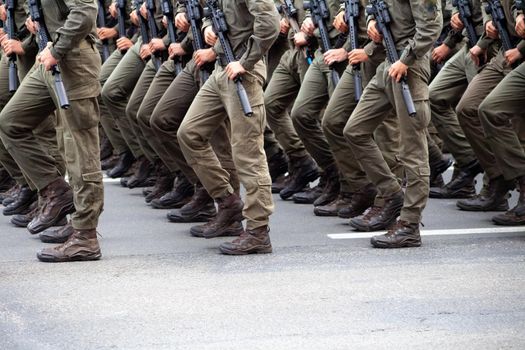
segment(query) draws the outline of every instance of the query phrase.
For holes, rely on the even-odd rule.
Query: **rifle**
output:
[[[145,0],[146,6],[148,13],[147,25],[149,26],[150,35],[148,43],[154,38],[158,38],[158,30],[157,25],[155,21],[155,16],[156,8],[154,0]],[[157,71],[159,70],[162,63],[159,53],[155,52],[151,58]],[[141,32],[142,30],[142,24],[141,26]]]
[[[359,48],[358,39],[358,30],[359,8],[359,0],[344,0],[345,6],[345,20],[347,23],[349,30],[349,34],[348,39],[350,43],[351,49],[354,50]],[[355,97],[356,102],[360,100],[362,93],[362,77],[359,63],[352,66],[353,70]]]
[[[499,32],[499,36],[501,40],[504,51],[512,50],[515,47],[508,31],[507,30],[507,23],[503,9],[500,0],[487,0],[487,4],[485,8],[486,12],[490,13],[493,22]]]
[[[98,12],[97,19],[97,27],[100,28],[105,28],[106,26],[106,14],[104,8],[104,0],[99,0]],[[102,61],[104,62],[109,58],[110,54],[109,47],[109,43],[108,39],[103,39],[102,42],[102,49],[103,47],[102,56]]]
[[[7,15],[6,32],[8,39],[17,39],[17,30],[15,20],[15,0],[7,0],[5,4],[6,6]],[[9,70],[8,74],[9,82],[8,84],[9,88],[9,92],[12,93],[16,91],[18,87],[19,83],[17,69],[17,63],[16,65],[17,58],[16,54],[12,53],[12,54],[8,56],[9,60]]]
[[[206,0],[207,7],[204,10],[204,15],[212,20],[213,29],[217,35],[225,56],[226,62],[229,63],[237,61],[234,55],[231,45],[227,36],[228,26],[223,12],[220,8],[217,0]],[[236,87],[238,96],[245,116],[249,117],[253,115],[253,113],[248,96],[242,82],[242,78],[238,75],[234,80]]]
[[[515,3],[516,9],[521,11],[525,11],[525,1],[523,0],[515,0]]]
[[[283,14],[286,18],[290,24],[292,30],[295,35],[301,31],[297,18],[297,10],[294,5],[292,0],[285,0],[281,5],[277,7],[279,13]],[[314,58],[314,54],[312,51],[311,47],[306,46],[301,49],[308,65],[312,64]]]
[[[202,17],[201,8],[197,0],[185,0],[186,14],[187,18],[189,22],[192,33],[193,39],[193,46],[195,51],[204,49],[205,45],[201,30],[200,29],[202,26]],[[209,72],[204,65],[200,67],[200,82],[202,86],[209,77],[210,73]]]
[[[50,43],[49,36],[50,38],[47,28],[45,24],[41,6],[39,0],[28,0],[28,2],[31,20],[33,21],[37,28],[38,42],[40,52],[47,48],[48,41]],[[68,109],[70,105],[68,98],[61,76],[60,70],[58,65],[54,65],[51,69],[52,74],[55,79],[55,88],[61,109]]]
[[[382,0],[370,0],[370,5],[367,6],[366,10],[367,14],[375,17],[377,29],[381,32],[387,52],[387,57],[391,64],[395,63],[400,59],[389,27],[391,20],[387,4]],[[402,94],[409,116],[413,117],[417,114],[415,107],[407,80],[405,75],[400,81]]]
[[[476,32],[475,27],[472,21],[472,13],[469,2],[468,0],[453,0],[452,5],[458,9],[459,16],[463,24],[466,31],[467,36],[469,45],[470,48],[474,47],[477,43],[479,38]]]
[[[325,53],[333,48],[330,41],[329,33],[325,22],[330,18],[330,13],[325,1],[326,0],[313,0],[309,1],[304,1],[304,9],[310,10],[313,22],[315,26],[319,29],[319,33],[321,38],[321,44],[322,52]],[[331,75],[334,86],[338,84],[340,78],[338,72],[330,66]]]
[[[167,19],[168,28],[168,32],[169,38],[171,43],[177,43],[178,39],[177,37],[175,24],[174,13],[174,9],[171,0],[162,0],[161,5],[163,14]],[[178,75],[183,69],[182,63],[179,56],[174,57],[176,75]]]

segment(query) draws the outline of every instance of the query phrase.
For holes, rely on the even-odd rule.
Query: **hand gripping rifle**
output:
[[[118,26],[119,38],[123,38],[127,37],[126,26],[127,13],[126,12],[126,1],[124,0],[117,0],[116,4],[117,8],[117,14]],[[124,54],[128,50],[121,50],[121,53]]]
[[[321,41],[321,47],[324,54],[332,48],[330,40],[329,33],[325,22],[330,19],[330,13],[325,1],[326,0],[312,0],[310,1],[304,1],[304,9],[310,10],[312,18],[313,23],[319,30]],[[333,67],[329,67],[331,72],[332,81],[335,87],[338,83],[340,78],[337,72]]]
[[[459,16],[463,24],[467,34],[468,42],[470,48],[474,47],[477,43],[479,38],[476,32],[475,27],[472,21],[472,13],[469,2],[468,0],[453,0],[452,5],[458,9]]]
[[[292,30],[295,35],[301,31],[297,18],[297,10],[294,5],[292,0],[284,0],[282,4],[278,6],[278,12],[284,15],[290,24]],[[314,58],[314,54],[311,48],[306,46],[301,49],[308,65],[312,64]]]
[[[174,13],[174,9],[171,0],[162,0],[161,3],[163,14],[167,19],[168,31],[168,35],[171,43],[178,43],[178,38],[175,25]],[[182,63],[179,56],[174,56],[175,67],[175,71],[177,75],[182,72],[183,68]]]
[[[104,6],[104,0],[99,0],[98,3],[97,28],[105,28],[106,26],[106,12]],[[102,42],[102,58],[104,63],[109,57],[110,55],[109,47],[109,43],[108,39],[103,39]]]
[[[155,16],[156,8],[154,0],[147,0],[145,1],[148,12],[147,26],[148,25],[150,34],[149,38],[148,43],[154,38],[158,38],[158,30],[157,25],[155,21]],[[156,70],[159,70],[162,63],[159,52],[155,52],[151,57]],[[143,22],[143,18],[141,16],[141,23]],[[141,33],[142,31],[142,23],[141,25]],[[143,39],[144,42],[144,36]],[[147,33],[147,28],[146,31]]]
[[[486,12],[490,14],[492,18],[494,24],[499,32],[499,36],[501,40],[504,51],[512,50],[515,46],[512,41],[509,33],[507,29],[507,22],[503,8],[500,0],[487,0],[487,4],[485,8]]]
[[[7,0],[5,4],[6,6],[7,15],[6,32],[8,39],[17,39],[17,32],[15,20],[15,0]],[[17,62],[17,57],[15,53],[12,53],[9,57],[9,65],[8,80],[9,92],[12,93],[16,91],[19,84],[16,60]]]
[[[38,0],[28,0],[30,15],[32,21],[37,27],[38,43],[40,52],[46,48],[49,41],[49,36],[47,28],[45,24],[43,15],[41,10],[41,6]],[[66,91],[63,83],[58,65],[54,65],[51,70],[52,74],[55,79],[55,88],[61,109],[68,109],[70,105]]]
[[[389,27],[391,20],[389,13],[387,4],[382,0],[370,0],[370,5],[367,6],[366,10],[367,14],[375,17],[377,28],[382,34],[387,53],[387,57],[391,64],[395,63],[400,59]],[[403,98],[409,115],[413,118],[416,114],[416,111],[407,80],[405,75],[400,81]]]
[[[204,10],[205,16],[211,19],[213,25],[213,29],[217,35],[225,56],[227,64],[237,61],[235,57],[230,43],[227,36],[228,28],[223,11],[220,8],[217,0],[206,0],[207,7]],[[253,112],[245,89],[242,83],[242,78],[238,75],[234,80],[237,89],[237,93],[245,116],[249,117],[253,115]]]
[[[345,20],[349,29],[348,39],[350,43],[351,50],[359,49],[358,38],[358,31],[359,9],[359,0],[344,0],[345,6]],[[355,99],[356,103],[361,98],[362,92],[362,77],[359,64],[352,65],[353,71],[354,83]]]
[[[199,4],[198,0],[185,0],[186,16],[189,22],[193,38],[193,46],[195,51],[205,49],[205,43],[202,34],[201,30],[202,24],[202,17],[201,8]],[[210,73],[207,69],[206,65],[200,66],[200,82],[202,86],[209,77]]]

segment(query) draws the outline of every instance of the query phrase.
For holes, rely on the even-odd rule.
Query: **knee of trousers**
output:
[[[315,126],[319,122],[317,118],[308,114],[306,110],[301,107],[295,108],[295,106],[292,110],[291,117],[293,125],[299,135],[304,134],[303,131],[307,130]]]
[[[122,101],[126,99],[128,97],[126,93],[117,85],[112,84],[110,80],[108,83],[107,81],[102,88],[101,95],[103,102],[106,106],[110,105],[114,102]]]
[[[340,118],[333,118],[329,115],[325,115],[322,120],[321,122],[321,126],[324,134],[341,136],[343,135],[343,131],[346,125],[346,124],[342,122]]]
[[[198,133],[194,130],[185,126],[185,124],[181,124],[177,133],[177,138],[182,150],[186,150],[189,151],[197,147],[201,138]]]
[[[348,142],[352,145],[357,146],[368,142],[373,138],[373,134],[365,133],[359,130],[360,128],[355,125],[350,121],[346,125],[343,130],[343,135]]]
[[[147,129],[151,128],[151,115],[152,114],[148,113],[141,108],[140,107],[137,113],[137,120],[138,124],[141,129]]]
[[[482,125],[485,133],[488,137],[495,136],[498,128],[507,127],[507,126],[511,127],[511,120],[504,115],[506,114],[498,113],[498,109],[490,98],[487,98],[480,104],[478,112],[479,118]],[[496,128],[496,130],[493,129]]]
[[[4,108],[4,109],[0,114],[0,136],[6,148],[9,148],[9,144],[8,139],[16,137],[22,133],[24,133],[24,131],[16,127],[14,123],[13,117],[15,113],[11,112]],[[25,131],[30,132],[29,129]]]
[[[479,125],[478,105],[473,105],[460,102],[456,108],[456,113],[459,122],[462,127],[472,125]]]

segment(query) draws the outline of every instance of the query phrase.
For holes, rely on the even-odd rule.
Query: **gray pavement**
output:
[[[525,230],[512,229],[482,233],[450,235],[445,231],[425,236],[422,248],[395,250],[375,250],[370,247],[368,238],[331,239],[327,235],[353,232],[342,219],[314,217],[311,206],[297,205],[276,199],[276,212],[272,218],[272,239],[275,254],[241,257],[220,256],[216,246],[225,239],[202,240],[189,236],[190,224],[170,224],[165,218],[166,211],[150,209],[144,204],[140,189],[128,190],[113,182],[106,182],[106,207],[100,226],[103,259],[97,262],[60,264],[37,263],[35,252],[42,247],[40,241],[23,229],[12,228],[7,217],[0,217],[0,245],[4,247],[0,260],[0,349],[365,349],[525,349]],[[469,213],[457,211],[452,200],[431,200],[425,212],[424,230],[495,228],[490,222],[491,213]]]

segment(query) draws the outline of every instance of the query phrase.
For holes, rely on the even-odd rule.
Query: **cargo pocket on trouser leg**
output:
[[[77,184],[74,187],[74,198],[76,211],[72,216],[73,226],[77,229],[95,229],[98,225],[99,217],[103,210],[104,197],[103,180],[103,176],[101,171],[95,171],[97,172],[83,173]]]

